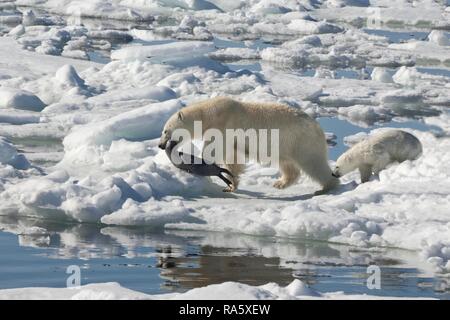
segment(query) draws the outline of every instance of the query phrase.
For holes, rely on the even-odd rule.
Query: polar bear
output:
[[[400,130],[388,130],[372,136],[358,143],[353,146],[338,158],[333,174],[335,177],[339,177],[359,168],[362,183],[369,181],[372,173],[378,174],[382,170],[389,164],[395,162],[402,162],[406,160],[415,160],[422,154],[422,146],[419,140],[413,135],[407,132]]]
[[[263,129],[269,130],[278,128],[279,136],[278,150],[279,158],[277,164],[281,172],[281,178],[275,182],[274,187],[281,189],[288,187],[295,183],[298,179],[301,171],[319,183],[323,188],[320,193],[328,191],[339,184],[339,179],[333,176],[328,163],[328,148],[324,133],[319,124],[305,113],[299,110],[291,108],[282,104],[270,103],[242,102],[225,97],[218,97],[190,105],[171,116],[165,125],[160,140],[159,147],[164,150],[175,129],[185,129],[194,136],[194,121],[201,121],[203,133],[208,129],[213,128],[225,133],[229,129],[244,129],[252,128],[256,130]],[[228,162],[223,164],[232,174],[232,184],[223,191],[230,192],[237,190],[239,182],[239,175],[245,170],[245,164]],[[243,151],[233,147],[235,154]],[[246,156],[250,157],[247,148],[244,152]],[[262,162],[256,157],[251,160]]]

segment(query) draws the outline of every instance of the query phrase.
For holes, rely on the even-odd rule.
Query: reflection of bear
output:
[[[337,178],[359,168],[362,183],[367,182],[373,173],[377,174],[389,164],[393,162],[402,162],[406,160],[416,160],[422,152],[422,146],[419,140],[411,134],[400,130],[390,130],[372,136],[354,145],[342,155],[338,158],[335,169],[333,173]]]
[[[193,137],[194,133],[194,121],[202,121],[202,133],[209,129],[218,129],[225,137],[226,129],[255,129],[258,133],[258,129],[279,129],[279,158],[278,163],[282,176],[273,186],[282,190],[296,182],[300,174],[300,170],[322,185],[324,191],[331,189],[338,184],[339,180],[332,176],[332,172],[328,164],[327,145],[324,133],[316,121],[300,110],[293,109],[281,104],[269,103],[251,103],[241,102],[228,98],[221,97],[207,100],[187,107],[170,118],[165,125],[160,142],[160,147],[164,148],[175,129],[187,129]],[[223,191],[234,191],[238,185],[238,178],[244,169],[244,165],[235,163],[225,163],[226,168],[234,175],[232,186]],[[267,153],[271,153],[269,142]],[[235,154],[240,151],[235,148]]]

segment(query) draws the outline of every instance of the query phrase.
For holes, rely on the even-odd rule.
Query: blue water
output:
[[[247,70],[253,72],[259,72],[262,70],[261,66],[259,62],[254,62],[252,63],[226,63],[226,67],[227,66],[233,71]]]
[[[418,296],[450,299],[450,293],[440,290],[446,284],[445,279],[431,278],[414,267],[415,254],[404,250],[387,249],[380,253],[351,251],[350,247],[326,244],[322,242],[296,242],[279,239],[197,232],[178,232],[156,233],[143,229],[109,228],[96,225],[67,225],[30,220],[10,221],[0,216],[0,226],[6,228],[20,224],[43,226],[50,232],[50,242],[43,246],[39,240],[0,231],[0,288],[31,287],[65,287],[68,275],[66,271],[68,266],[77,265],[81,270],[81,284],[118,281],[122,286],[151,294],[173,292],[182,292],[188,289],[226,281],[238,281],[254,285],[259,285],[274,281],[285,286],[296,278],[308,283],[312,288],[324,292],[343,291],[347,293],[387,296]],[[370,263],[381,267],[381,290],[371,290],[367,288],[367,267]],[[277,256],[276,252],[289,252],[288,258]],[[235,248],[234,243],[246,243],[242,246]],[[266,253],[264,257],[260,251],[261,247]],[[271,257],[266,255],[270,252],[275,252]]]
[[[428,36],[429,32],[425,31],[399,31],[379,29],[363,29],[363,31],[369,34],[371,34],[388,38],[391,43],[395,43],[406,42],[411,39],[418,40],[426,40],[427,36]]]
[[[432,75],[448,77],[450,78],[450,71],[449,69],[433,68],[417,67],[417,70],[420,72],[427,73]]]

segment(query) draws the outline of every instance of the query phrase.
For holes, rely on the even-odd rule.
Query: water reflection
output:
[[[0,288],[23,286],[65,286],[65,269],[68,265],[77,264],[83,267],[83,283],[115,281],[126,287],[150,293],[158,293],[172,291],[184,291],[188,289],[228,281],[237,281],[253,285],[275,282],[285,286],[297,277],[319,291],[339,291],[385,295],[411,295],[449,297],[448,284],[444,279],[433,278],[412,266],[420,265],[416,253],[397,249],[357,250],[356,248],[322,242],[304,241],[300,242],[268,237],[255,237],[223,233],[170,230],[157,233],[141,228],[108,227],[88,224],[62,224],[58,222],[6,217],[0,217],[0,236],[2,240],[0,260]],[[383,290],[375,293],[368,290],[365,283],[367,278],[366,267],[375,264],[382,268]],[[18,235],[16,241],[11,234]]]

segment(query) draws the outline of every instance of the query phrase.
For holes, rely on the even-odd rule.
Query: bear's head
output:
[[[159,148],[165,149],[168,141],[172,139],[173,136],[180,136],[173,133],[177,130],[181,130],[183,129],[190,133],[193,132],[193,120],[186,116],[182,111],[178,111],[178,112],[174,114],[169,118],[164,127],[161,136],[159,144]]]
[[[358,163],[357,163],[352,155],[348,152],[342,155],[337,159],[335,168],[333,171],[332,175],[337,178],[338,178],[354,170],[358,167]]]

